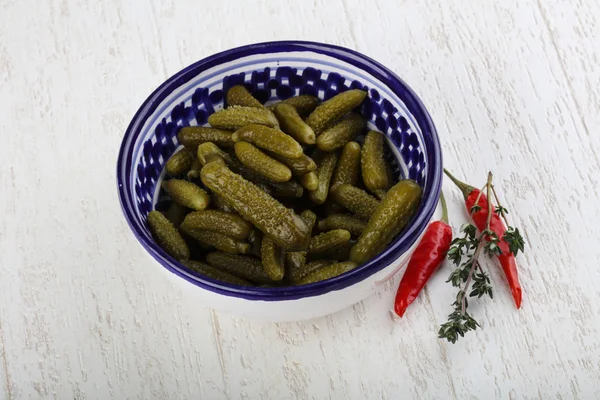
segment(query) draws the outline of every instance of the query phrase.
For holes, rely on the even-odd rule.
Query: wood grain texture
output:
[[[594,0],[404,1],[317,0],[297,2],[239,1],[84,2],[75,0],[0,0],[0,280],[0,399],[204,398],[257,399],[535,398],[586,399],[600,397],[600,206],[599,198],[600,138],[596,132],[600,122],[600,6]],[[446,166],[470,182],[483,184],[486,170],[493,169],[514,223],[526,232],[527,253],[519,258],[524,294],[523,310],[515,311],[501,271],[489,261],[497,298],[471,306],[484,328],[453,346],[436,339],[436,330],[449,312],[454,292],[444,282],[451,269],[447,264],[401,320],[391,319],[389,312],[399,275],[369,299],[337,314],[303,323],[268,324],[203,309],[158,273],[130,232],[121,215],[115,188],[115,160],[124,130],[140,103],[160,82],[192,62],[216,52],[246,43],[282,39],[318,40],[354,48],[392,68],[414,88],[430,110],[442,139]],[[453,225],[458,227],[465,217],[459,193],[446,183]]]

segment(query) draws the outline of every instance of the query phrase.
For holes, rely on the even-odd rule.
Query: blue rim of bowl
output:
[[[389,69],[371,58],[355,51],[339,46],[315,42],[301,41],[277,41],[246,45],[221,52],[201,60],[185,68],[169,78],[149,96],[135,114],[127,129],[120,147],[117,165],[117,187],[120,203],[127,222],[135,236],[145,249],[167,270],[199,287],[218,294],[249,300],[275,301],[292,300],[321,295],[331,291],[340,290],[360,282],[391,264],[410,248],[426,228],[435,211],[441,189],[443,168],[442,153],[436,129],[428,112],[420,99],[404,81]],[[313,52],[339,59],[367,72],[388,86],[395,95],[401,99],[415,118],[423,134],[424,143],[430,159],[437,162],[428,162],[427,173],[431,183],[428,190],[424,192],[423,202],[417,214],[407,228],[385,250],[372,260],[342,275],[323,281],[307,285],[284,287],[250,287],[228,284],[194,273],[169,255],[152,241],[147,239],[139,228],[132,222],[135,213],[126,206],[125,176],[121,173],[124,162],[127,171],[131,171],[132,157],[131,153],[124,156],[125,147],[129,137],[133,136],[132,143],[137,139],[144,123],[166,96],[178,87],[204,71],[219,64],[249,55],[301,51]],[[181,269],[176,269],[165,260]]]

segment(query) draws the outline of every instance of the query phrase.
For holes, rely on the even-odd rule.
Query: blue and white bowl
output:
[[[442,155],[435,127],[427,111],[415,93],[394,73],[379,63],[357,52],[342,47],[312,42],[282,41],[249,45],[222,52],[197,62],[171,77],[149,96],[134,116],[123,138],[117,164],[117,179],[119,196],[124,215],[136,238],[164,271],[192,296],[197,296],[200,304],[214,308],[276,321],[302,320],[329,314],[361,301],[406,264],[414,247],[433,215],[440,194],[442,177]],[[224,94],[229,87],[244,83],[259,100],[269,103],[300,94],[317,95],[322,101],[351,88],[368,89],[368,97],[361,107],[362,115],[373,128],[386,134],[399,176],[416,180],[423,188],[424,194],[421,206],[409,226],[377,257],[352,271],[328,280],[304,286],[274,288],[242,287],[214,280],[190,270],[171,257],[154,242],[145,220],[157,201],[164,163],[179,147],[177,132],[182,126],[207,124],[208,116],[223,107]]]

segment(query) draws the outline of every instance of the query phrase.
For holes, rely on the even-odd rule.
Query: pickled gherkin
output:
[[[305,276],[311,273],[316,270],[320,269],[326,266],[331,265],[335,263],[335,261],[324,259],[315,260],[307,263],[304,263],[300,266],[296,268],[290,269],[290,274],[289,279],[292,283],[296,283]]]
[[[249,281],[224,271],[218,269],[206,264],[196,261],[191,260],[183,263],[185,266],[194,271],[207,276],[207,277],[211,278],[228,283],[237,285],[248,286],[253,286],[253,284]]]
[[[200,144],[197,149],[197,158],[202,166],[206,164],[211,161],[215,160],[215,157],[219,157],[223,159],[228,165],[232,163],[232,157],[226,152],[221,149],[215,144],[211,142],[205,142],[207,143]]]
[[[355,269],[359,265],[355,262],[351,261],[344,261],[346,262],[335,263],[321,268],[316,270],[305,276],[296,282],[296,285],[301,285],[313,283],[329,279]]]
[[[186,216],[189,210],[186,208],[175,202],[172,201],[164,215],[178,230],[181,224]]]
[[[268,180],[274,182],[285,182],[290,180],[292,175],[291,171],[287,166],[272,158],[250,143],[241,141],[235,143],[235,151],[237,158],[241,161],[243,165],[262,176]]]
[[[178,133],[178,139],[180,143],[191,150],[195,150],[201,143],[212,142],[223,147],[232,147],[234,143],[232,138],[233,132],[210,127],[198,126],[191,126],[187,127],[182,127]]]
[[[318,188],[318,184],[319,182],[317,174],[313,171],[298,178],[299,181],[303,187],[310,191],[314,191]]]
[[[305,118],[320,104],[320,100],[316,97],[308,95],[301,95],[292,97],[273,104],[267,107],[273,112],[277,106],[281,104],[285,104],[293,106],[299,114],[301,118]]]
[[[311,127],[317,136],[346,114],[351,111],[362,103],[368,93],[358,89],[353,89],[341,93],[322,103],[310,114],[306,120],[307,124]]]
[[[230,213],[235,211],[222,199],[220,197],[213,194],[211,197],[211,203],[213,207],[217,210]]]
[[[180,228],[185,231],[198,230],[203,230],[219,232],[234,239],[243,241],[247,238],[252,228],[251,224],[236,214],[215,210],[206,210],[202,211],[196,211],[187,215]]]
[[[289,252],[285,254],[285,265],[288,272],[292,277],[297,276],[301,275],[295,271],[299,270],[305,264],[306,260],[307,252],[305,251],[300,251],[296,252]],[[313,232],[312,231],[317,219],[317,217],[315,213],[309,210],[305,210],[300,214],[300,218],[304,221],[308,228],[309,232]]]
[[[199,230],[191,228],[182,224],[182,230],[185,234],[203,244],[224,252],[233,254],[237,254],[239,253],[244,254],[248,253],[250,249],[250,245],[247,243],[239,241],[221,233],[215,231]]]
[[[349,142],[344,147],[340,156],[332,178],[330,191],[333,191],[338,186],[342,184],[349,184],[355,186],[358,181],[360,171],[361,149],[360,145],[355,142]]]
[[[172,200],[185,207],[195,210],[201,210],[206,209],[210,201],[209,195],[202,189],[198,186],[188,181],[176,179],[171,179],[167,181],[163,181],[162,186],[164,190],[168,193]]]
[[[318,235],[310,239],[307,254],[312,257],[316,257],[323,256],[341,247],[349,242],[351,235],[349,231],[342,229],[336,229]]]
[[[277,197],[294,198],[298,198],[302,197],[304,191],[302,186],[297,182],[292,180],[285,182],[281,183],[269,182],[268,185],[273,195]]]
[[[344,229],[348,231],[355,236],[359,236],[365,228],[367,223],[363,220],[357,217],[351,215],[339,214],[333,214],[318,222],[320,223],[318,225],[320,231],[327,231],[337,229]]]
[[[316,170],[317,166],[313,159],[309,157],[304,154],[303,153],[301,157],[293,159],[276,154],[270,153],[273,157],[284,164],[289,167],[293,174],[297,176],[301,176],[309,173]]]
[[[264,108],[264,106],[255,98],[252,95],[243,85],[237,85],[230,88],[227,92],[226,96],[226,100],[228,107],[235,106],[240,106],[258,108]]]
[[[264,270],[272,281],[277,281],[283,279],[285,271],[284,258],[284,253],[282,250],[269,236],[265,236],[262,241],[261,248],[261,258]]]
[[[402,231],[417,210],[422,196],[422,189],[416,182],[407,179],[399,182],[389,190],[369,220],[365,228],[351,251],[350,259],[358,263],[363,263],[368,261],[386,248],[386,247],[399,232]]]
[[[292,210],[288,209],[272,197],[253,184],[233,172],[222,163],[208,163],[201,171],[202,182],[216,194],[221,197],[243,217],[273,239],[278,245],[287,250],[296,250],[302,248],[309,233],[306,224]]]
[[[355,214],[359,217],[366,220],[370,219],[379,204],[379,201],[361,189],[348,184],[343,184],[336,187],[332,194],[335,201],[342,206]]]
[[[255,124],[250,124],[239,129],[234,133],[233,138],[234,142],[245,141],[251,143],[260,148],[288,158],[300,158],[303,154],[303,150],[300,144],[290,136],[279,130]]]
[[[279,126],[278,122],[273,113],[265,108],[261,108],[238,106],[232,106],[216,112],[208,117],[208,121],[210,125],[218,129],[237,130],[249,124],[258,124],[267,126],[273,128],[278,128]]]
[[[157,244],[171,256],[178,260],[186,260],[189,258],[190,252],[186,243],[178,231],[166,217],[158,211],[151,211],[147,217],[147,222],[150,230]]]
[[[181,175],[187,172],[191,167],[195,159],[195,155],[193,151],[189,149],[184,147],[179,151],[171,156],[166,163],[165,166],[166,173],[171,176],[176,176]]]
[[[323,132],[318,137],[316,141],[318,148],[323,151],[330,152],[342,147],[347,143],[354,139],[366,126],[366,122],[360,115],[353,113],[351,114]]]
[[[257,257],[261,256],[262,237],[262,233],[260,230],[256,229],[252,229],[247,239],[247,240],[250,245],[250,249],[249,254],[251,254]]]
[[[200,177],[200,170],[202,166],[200,162],[196,156],[187,174],[187,178],[190,179],[196,179]]]
[[[281,129],[286,133],[301,143],[308,144],[315,144],[316,136],[312,128],[305,123],[294,107],[288,104],[282,103],[275,107],[274,112],[280,124]]]
[[[366,136],[362,149],[361,160],[361,168],[363,181],[367,189],[372,192],[382,195],[381,191],[385,191],[389,188],[390,184],[388,180],[388,173],[384,157],[385,136],[381,133],[376,131],[370,131]]]
[[[337,162],[338,156],[336,152],[324,153],[318,165],[317,171],[318,183],[317,189],[309,193],[310,200],[317,204],[323,204],[327,198],[329,191],[330,182]]]
[[[220,252],[211,252],[206,255],[206,262],[212,266],[219,269],[241,277],[257,284],[267,284],[272,282],[264,270],[261,261],[251,256],[231,254]]]

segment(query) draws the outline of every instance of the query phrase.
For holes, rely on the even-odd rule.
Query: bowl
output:
[[[146,99],[134,116],[125,133],[120,149],[117,165],[118,192],[124,216],[134,235],[163,271],[202,305],[243,315],[274,321],[288,321],[308,319],[330,314],[363,300],[406,264],[418,240],[433,216],[440,195],[442,176],[442,155],[436,129],[427,111],[418,97],[398,76],[381,64],[353,50],[327,44],[299,41],[280,41],[248,45],[225,51],[196,62],[168,79]],[[270,288],[237,286],[214,280],[190,270],[171,257],[154,242],[145,220],[157,202],[164,163],[179,147],[177,132],[181,126],[206,124],[209,115],[223,107],[224,92],[235,84],[245,84],[259,100],[268,104],[297,94],[312,94],[324,101],[345,90],[356,88],[368,89],[368,97],[359,109],[371,127],[385,133],[396,174],[416,180],[423,189],[423,201],[411,222],[380,255],[353,270],[329,280],[301,286]]]

